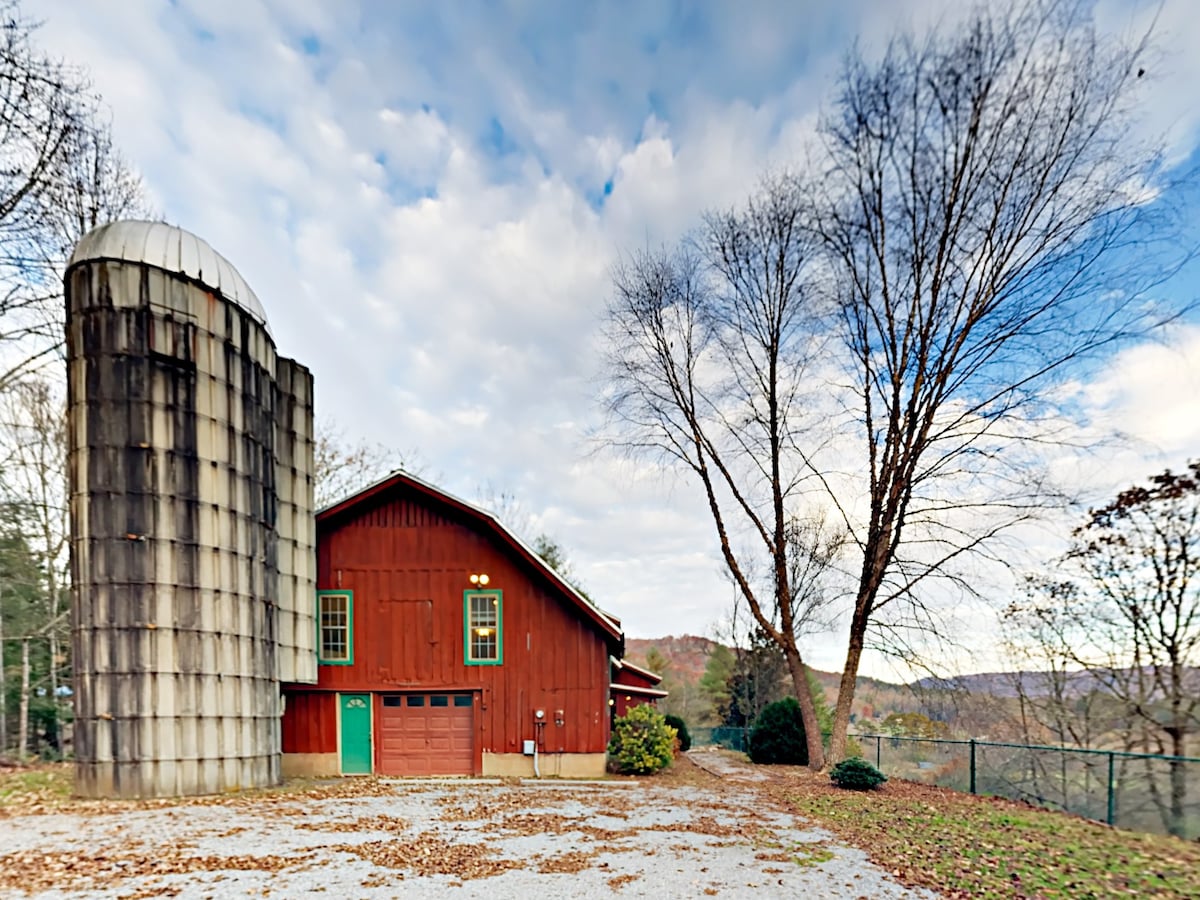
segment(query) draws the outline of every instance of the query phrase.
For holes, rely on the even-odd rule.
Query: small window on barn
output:
[[[464,596],[464,630],[465,662],[469,665],[497,665],[502,663],[502,591],[465,591]]]
[[[349,665],[353,663],[353,604],[352,591],[319,591],[318,596],[318,622],[319,636],[318,659],[321,664],[342,665]]]

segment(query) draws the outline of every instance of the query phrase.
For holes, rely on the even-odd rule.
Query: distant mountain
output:
[[[647,656],[651,648],[656,648],[659,652],[670,664],[670,674],[680,681],[696,684],[704,674],[708,658],[717,642],[704,637],[688,635],[651,639],[626,638],[626,656],[636,665],[645,666]]]
[[[698,691],[699,682],[705,672],[709,655],[719,642],[700,636],[683,635],[649,639],[626,638],[626,656],[636,665],[647,666],[646,658],[652,648],[657,650],[668,663],[666,677],[665,688],[675,691]],[[912,706],[912,693],[908,687],[861,676],[858,680],[853,710],[859,716],[868,717],[896,709],[907,709]],[[812,673],[825,691],[827,701],[832,705],[836,703],[841,674],[812,669]]]
[[[1056,685],[1049,673],[1036,671],[1018,670],[1018,671],[984,673],[956,676],[948,678],[928,677],[914,682],[913,689],[920,691],[940,690],[949,691],[963,691],[973,694],[985,694],[1001,698],[1016,698],[1023,691],[1027,697],[1043,697],[1056,691]],[[1066,697],[1081,697],[1093,692],[1106,690],[1109,677],[1105,670],[1077,670],[1062,674],[1062,691]],[[1185,683],[1189,681],[1200,691],[1200,668],[1192,668],[1185,675]],[[1112,670],[1126,675],[1129,670]]]

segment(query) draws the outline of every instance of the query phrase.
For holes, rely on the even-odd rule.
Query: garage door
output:
[[[403,776],[442,775],[469,775],[474,773],[474,741],[473,698],[472,694],[422,693],[388,694],[382,696],[379,735],[379,774]]]

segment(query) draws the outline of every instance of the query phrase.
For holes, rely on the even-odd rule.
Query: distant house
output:
[[[657,687],[661,682],[663,676],[637,666],[627,660],[613,658],[612,663],[612,680],[610,686],[612,712],[614,717],[622,717],[632,708],[645,704],[656,706],[658,700],[668,696],[668,692]]]
[[[536,767],[542,775],[596,776],[604,773],[611,707],[626,704],[625,693],[611,694],[613,661],[622,657],[624,638],[618,622],[593,605],[490,514],[408,474],[400,472],[317,514],[318,679],[316,685],[286,684],[282,733],[283,767],[287,774],[484,775],[531,775]],[[656,681],[657,676],[617,662],[626,678]],[[630,683],[628,696],[662,695],[650,685]]]

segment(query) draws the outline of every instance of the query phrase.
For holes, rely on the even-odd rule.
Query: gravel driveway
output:
[[[138,804],[78,804],[79,811],[0,818],[0,892],[3,896],[127,898],[158,897],[485,897],[489,898],[580,897],[804,896],[811,899],[931,897],[896,884],[856,850],[837,845],[828,834],[781,811],[749,781],[719,781],[683,763],[684,775],[673,779],[593,782],[399,781],[354,780],[263,795]]]

